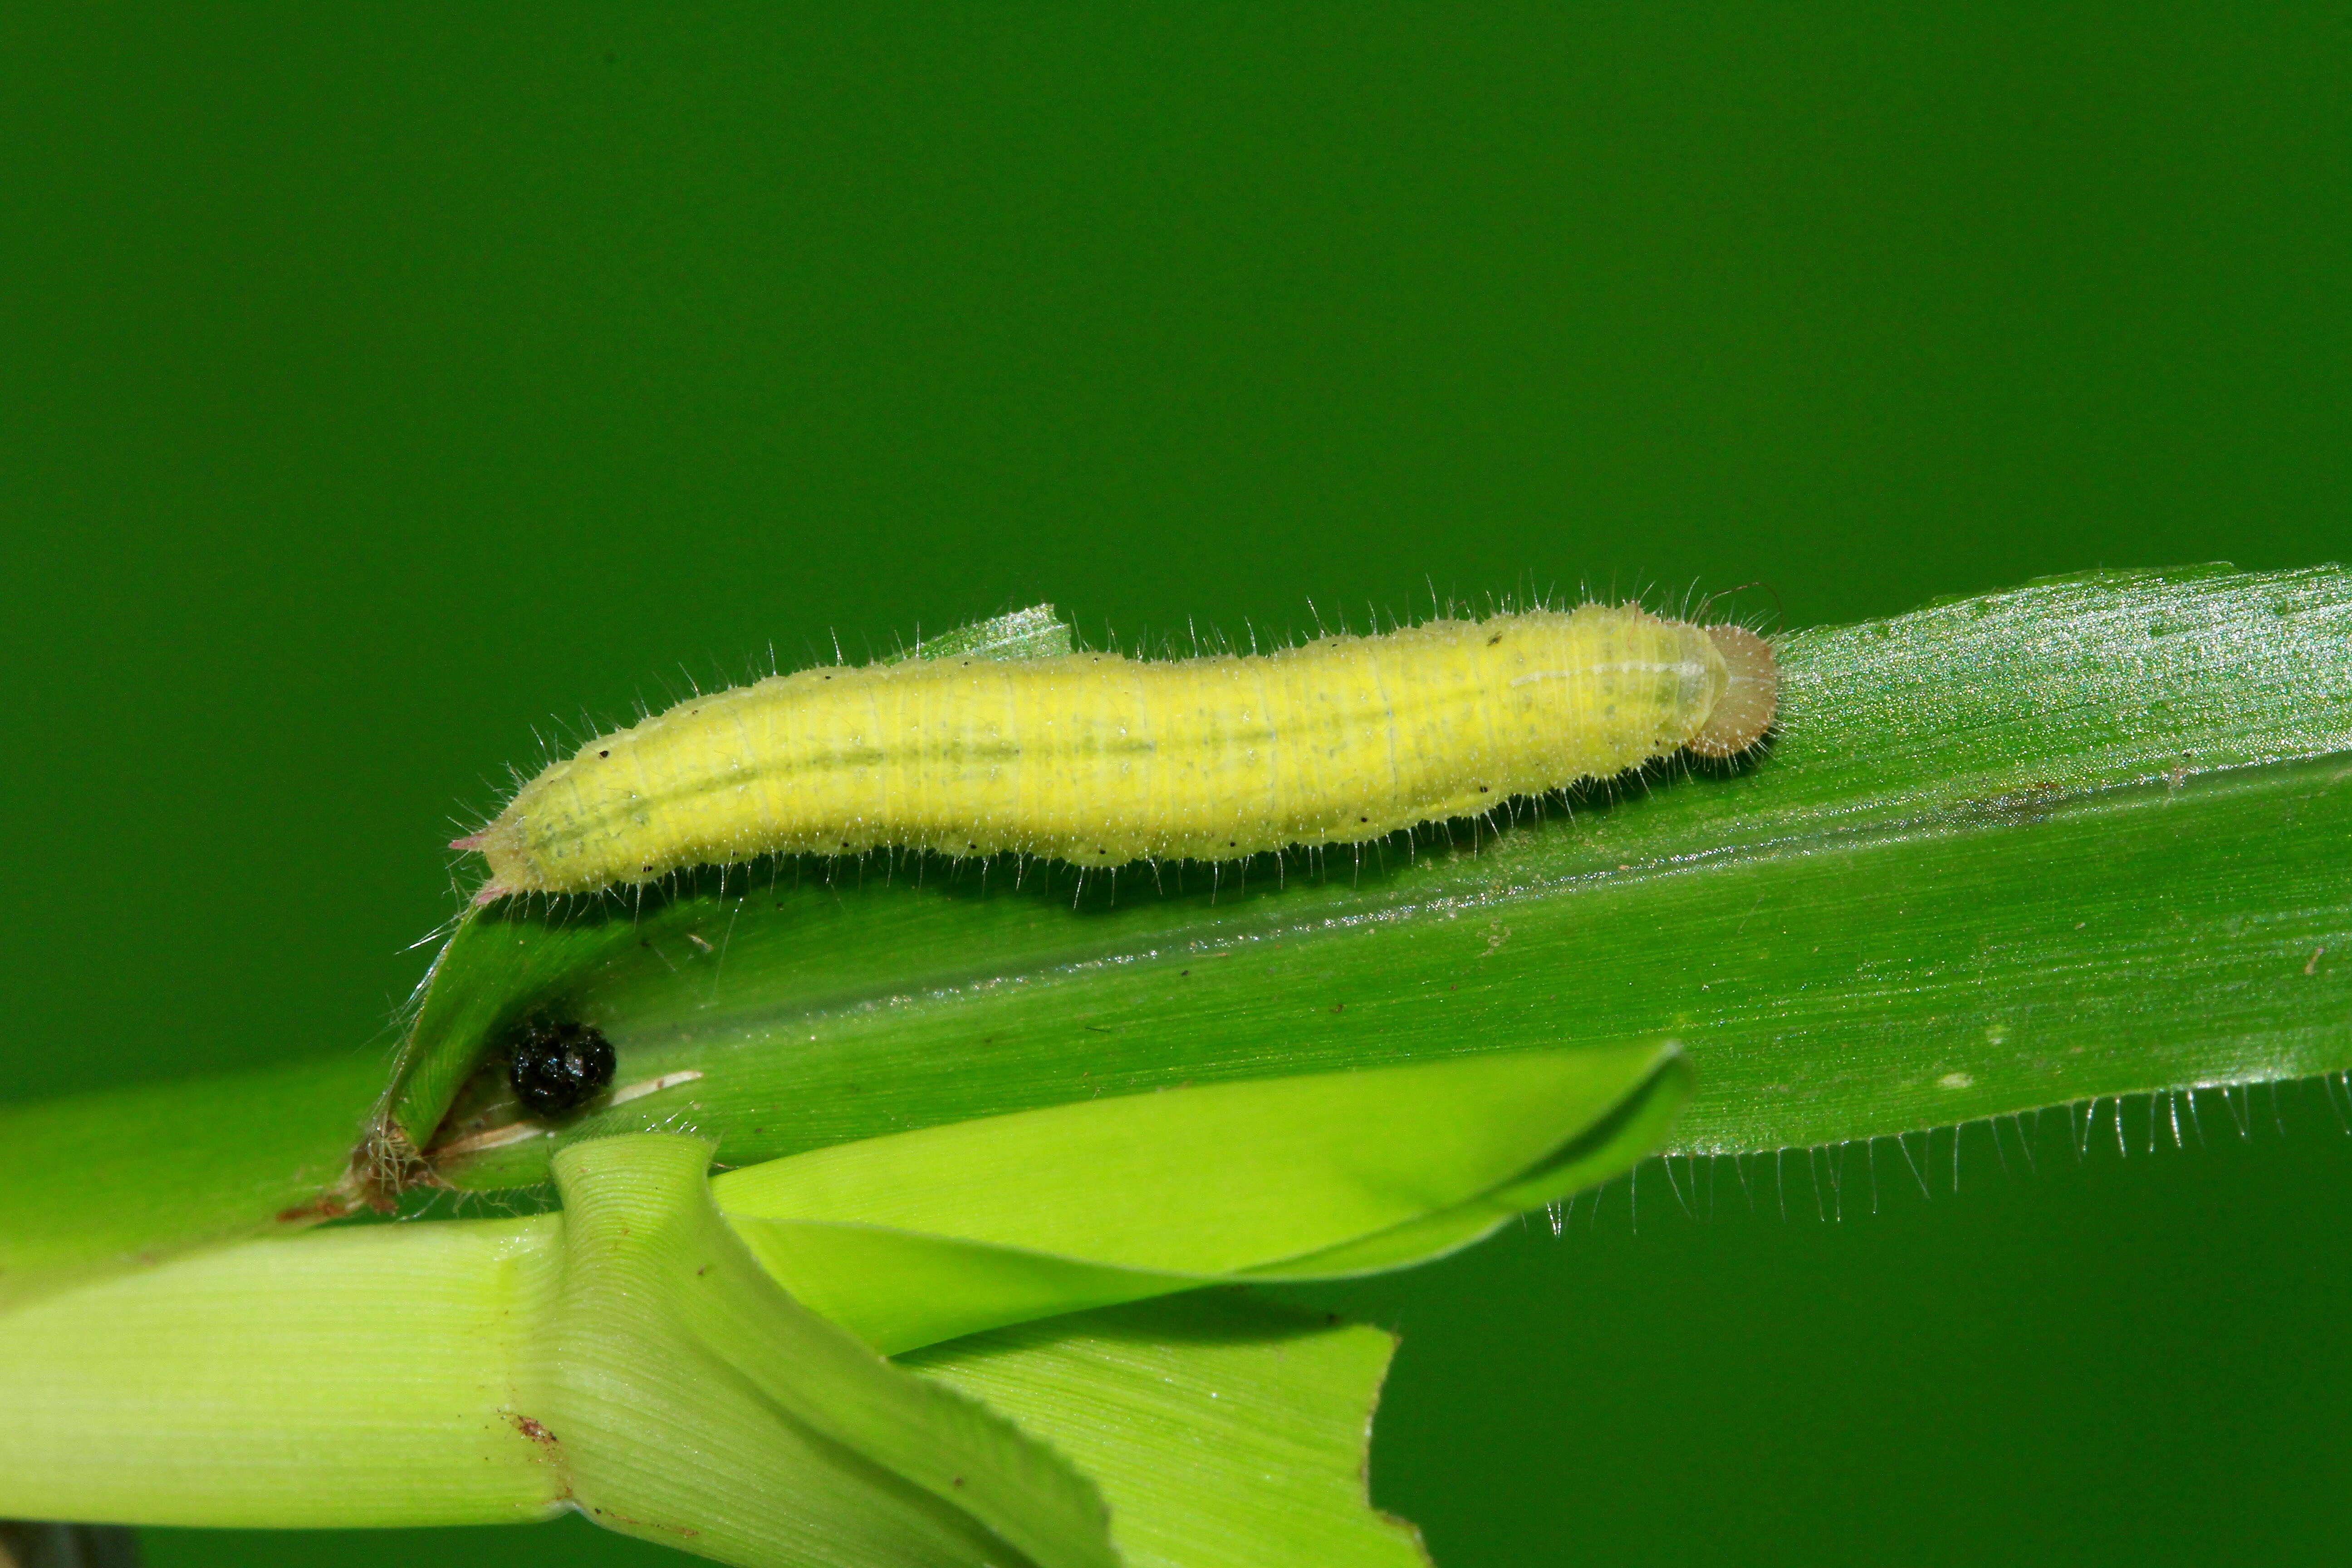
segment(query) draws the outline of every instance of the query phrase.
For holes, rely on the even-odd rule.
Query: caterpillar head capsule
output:
[[[1778,670],[1771,648],[1763,637],[1743,626],[1725,623],[1705,628],[1727,668],[1727,684],[1702,728],[1686,744],[1691,752],[1706,757],[1727,758],[1741,754],[1760,741],[1771,725],[1778,705]]]

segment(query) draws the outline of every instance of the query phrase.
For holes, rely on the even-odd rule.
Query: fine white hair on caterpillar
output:
[[[1754,747],[1773,721],[1779,680],[1769,644],[1747,627],[1666,619],[1630,603],[1430,620],[1371,636],[1332,635],[1272,652],[1150,659],[1076,650],[1048,605],[998,618],[883,663],[821,666],[688,699],[628,728],[598,736],[523,784],[493,822],[451,847],[481,852],[491,871],[476,901],[520,892],[572,893],[647,883],[681,868],[797,852],[835,856],[900,847],[969,858],[1010,852],[1095,868],[1159,859],[1232,860],[1287,847],[1360,844],[1423,824],[1491,813],[1505,802],[1616,774],[1681,751],[1721,759]]]

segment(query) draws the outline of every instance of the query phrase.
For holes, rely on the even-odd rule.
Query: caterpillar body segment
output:
[[[1757,742],[1778,702],[1773,658],[1763,639],[1739,626],[1702,627],[1617,605],[1465,619],[1443,619],[1379,636],[1334,636],[1270,654],[1150,660],[1085,652],[1020,658],[952,655],[857,667],[820,667],[695,699],[590,742],[527,783],[487,829],[454,847],[480,850],[492,871],[481,900],[513,892],[582,892],[654,879],[677,868],[786,853],[849,854],[889,846],[976,857],[1013,850],[1097,868],[1163,858],[1224,860],[1291,846],[1360,843],[1413,825],[1487,811],[1506,799],[1612,775],[1681,749],[1727,757]]]

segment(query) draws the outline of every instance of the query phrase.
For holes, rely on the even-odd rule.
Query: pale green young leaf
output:
[[[1383,1331],[1278,1308],[1237,1292],[1216,1290],[1100,1310],[975,1335],[901,1358],[901,1363],[982,1399],[1066,1454],[1101,1486],[1112,1510],[1112,1537],[1132,1568],[1426,1568],[1428,1559],[1414,1528],[1371,1508],[1366,1491],[1367,1448],[1372,1414],[1395,1341]]]
[[[556,1167],[563,1201],[563,1283],[535,1363],[550,1393],[575,1501],[602,1524],[746,1565],[988,1560],[998,1553],[971,1536],[976,1521],[1039,1568],[1116,1568],[1105,1507],[1092,1482],[980,1403],[907,1375],[780,1289],[741,1249],[712,1203],[705,1179],[709,1146],[691,1138],[647,1136],[577,1144]]]
[[[990,1327],[1229,1279],[1326,1278],[1420,1262],[1473,1241],[1521,1211],[1618,1173],[1654,1149],[1688,1090],[1687,1072],[1671,1047],[1609,1052],[1535,1052],[1298,1079],[1256,1080],[1075,1104],[934,1128],[822,1150],[719,1176],[716,1199],[753,1254],[797,1298],[891,1353]]]
[[[520,1521],[574,1506],[608,1526],[732,1563],[885,1568],[1019,1559],[1040,1568],[1110,1568],[1117,1561],[1098,1492],[1066,1462],[972,1399],[897,1369],[782,1292],[738,1245],[708,1195],[705,1142],[646,1135],[577,1145],[556,1166],[566,1209],[529,1218],[331,1230],[220,1247],[48,1296],[8,1314],[0,1363],[0,1514],[140,1523],[326,1526]]]

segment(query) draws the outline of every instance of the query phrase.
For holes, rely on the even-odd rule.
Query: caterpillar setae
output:
[[[487,828],[451,846],[481,852],[492,873],[477,902],[517,892],[582,892],[650,880],[682,867],[786,853],[845,854],[893,846],[968,857],[1014,851],[1097,868],[1161,858],[1231,859],[1286,847],[1361,843],[1414,825],[1487,812],[1506,799],[1612,775],[1680,750],[1730,757],[1759,741],[1777,708],[1777,671],[1769,644],[1747,628],[1669,620],[1626,604],[1465,618],[1444,618],[1377,636],[1332,636],[1273,653],[1138,661],[1112,652],[1074,652],[1048,607],[1003,617],[897,662],[810,668],[684,701],[631,727],[601,736],[527,782]]]

